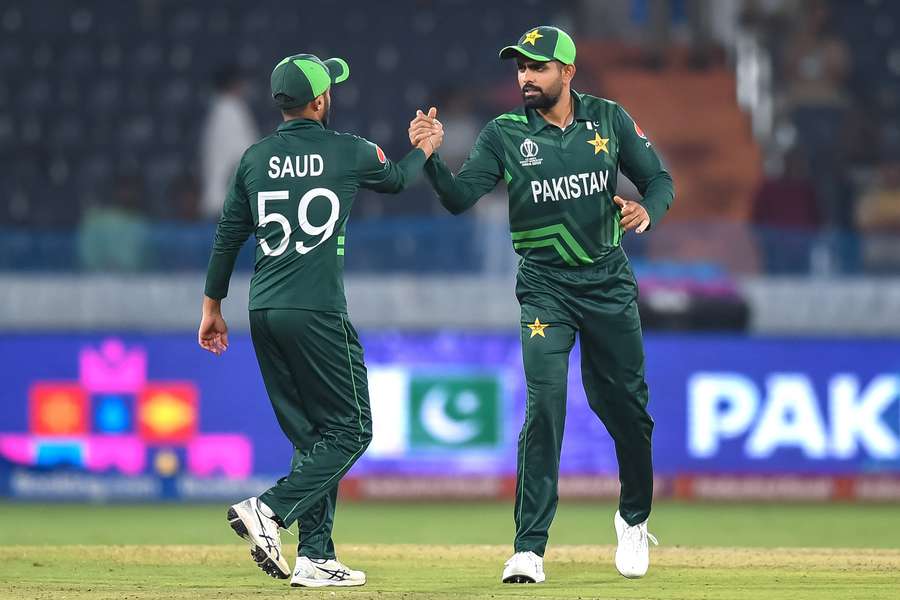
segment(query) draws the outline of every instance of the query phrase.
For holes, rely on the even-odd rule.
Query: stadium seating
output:
[[[476,87],[504,70],[495,58],[498,44],[515,38],[524,28],[549,16],[543,3],[531,2],[529,11],[506,11],[501,3],[486,6],[481,2],[417,3],[413,12],[403,4],[384,3],[373,22],[364,1],[302,3],[294,8],[269,0],[254,2],[151,1],[138,3],[103,0],[83,2],[21,0],[3,3],[0,12],[0,158],[6,166],[0,172],[0,186],[11,196],[0,212],[0,223],[71,228],[85,209],[109,194],[116,177],[142,174],[148,216],[166,217],[166,192],[172,179],[195,167],[199,134],[210,96],[212,73],[225,64],[238,64],[251,83],[250,103],[263,132],[273,129],[279,119],[267,97],[270,67],[284,55],[300,51],[347,57],[354,74],[336,97],[335,125],[373,138],[396,155],[405,149],[405,127],[413,108],[434,100],[431,91],[449,82]]]
[[[448,2],[386,3],[376,12],[364,10],[371,4],[360,0],[339,3],[312,2],[293,9],[276,2],[146,0],[138,3],[103,0],[88,2],[11,0],[0,6],[0,185],[0,261],[4,268],[66,270],[78,267],[78,228],[88,210],[113,198],[123,180],[138,190],[140,217],[153,224],[146,269],[197,269],[205,262],[209,225],[174,223],[173,186],[198,174],[198,141],[212,90],[212,74],[223,65],[238,64],[250,83],[249,103],[262,132],[272,130],[279,120],[268,99],[268,71],[281,56],[301,50],[348,58],[354,75],[335,94],[334,127],[373,138],[395,157],[406,151],[405,126],[414,108],[440,102],[447,88],[474,89],[479,122],[516,102],[509,65],[495,59],[497,48],[536,22],[553,22],[561,3],[525,2],[526,10],[509,11],[500,1],[455,0]],[[653,73],[609,64],[615,42],[591,40],[589,25],[577,27],[581,80],[592,89],[619,99],[644,122],[676,176],[679,199],[669,221],[710,216],[736,224],[746,223],[751,192],[763,158],[742,127],[742,116],[731,100],[733,77],[726,67],[699,74],[681,70]],[[900,144],[900,3],[882,0],[855,3],[832,2],[835,26],[853,52],[851,86],[882,139],[871,145]],[[440,210],[423,183],[396,199],[362,195],[354,217],[355,238],[391,247],[377,256],[348,255],[349,269],[383,269],[394,260],[414,271],[435,266],[472,223],[447,226],[444,220],[427,221]],[[719,246],[692,237],[690,247],[634,245],[633,255],[664,256],[684,260],[715,259],[733,272],[751,272],[768,263],[755,257],[774,252],[735,250],[735,259],[723,260]],[[442,246],[429,246],[437,260],[409,263],[409,246],[440,225]],[[683,119],[704,123],[721,135],[700,128],[690,140],[681,134]],[[165,255],[169,234],[198,254]],[[761,245],[777,245],[782,237],[746,233]],[[377,217],[411,216],[414,220],[375,225]],[[457,257],[460,270],[477,265],[477,258]],[[795,252],[809,256],[812,237]],[[717,100],[692,106],[696,96]],[[661,108],[656,99],[664,95],[672,101]],[[723,234],[708,239],[732,239]]]

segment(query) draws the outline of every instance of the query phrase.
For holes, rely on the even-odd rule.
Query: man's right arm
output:
[[[205,296],[215,300],[220,300],[227,296],[229,283],[237,256],[242,245],[253,232],[255,225],[241,177],[243,161],[240,161],[228,188],[222,214],[217,226],[213,248],[208,266],[205,288]]]
[[[504,169],[500,153],[499,135],[494,122],[489,122],[480,133],[473,148],[458,174],[454,176],[444,161],[435,152],[425,164],[425,174],[438,196],[442,205],[452,214],[460,214],[472,206],[483,196],[492,190],[503,176]]]
[[[356,171],[360,187],[383,193],[389,193],[396,194],[408,187],[418,176],[430,153],[418,147],[413,149],[396,163],[388,158],[379,146],[363,138],[356,137],[355,147],[356,157]]]

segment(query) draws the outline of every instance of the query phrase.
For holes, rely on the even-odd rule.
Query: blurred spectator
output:
[[[701,69],[706,68],[711,63],[713,50],[711,26],[711,16],[716,7],[706,0],[648,0],[648,16],[651,38],[650,48],[646,65],[655,69],[665,67],[672,48],[672,31],[676,21],[683,20],[687,26],[690,48],[689,67]]]
[[[453,171],[457,171],[462,165],[473,145],[485,122],[477,116],[474,107],[474,100],[467,87],[449,87],[438,94],[439,100],[439,112],[438,117],[443,124],[446,133],[444,141],[440,150],[440,154]]]
[[[810,242],[820,221],[815,187],[810,177],[808,162],[804,153],[795,146],[785,155],[781,172],[763,180],[754,196],[750,221],[756,225],[766,270],[771,273],[800,272],[808,270],[810,262]]]
[[[861,196],[856,212],[856,222],[859,229],[865,232],[900,232],[900,155],[896,155],[890,160],[883,163],[880,167],[874,186]]]
[[[179,221],[196,221],[201,218],[200,207],[200,191],[197,179],[192,173],[182,173],[173,179],[169,187],[168,196],[172,210],[168,218]]]
[[[863,232],[867,234],[862,241],[861,256],[868,272],[896,272],[900,267],[900,205],[900,153],[894,152],[891,158],[882,163],[872,188],[860,198],[855,215],[857,227]]]
[[[794,108],[845,108],[850,101],[844,86],[850,67],[850,52],[845,43],[830,30],[830,15],[828,5],[821,0],[807,0],[800,14],[800,21],[792,35],[786,50],[785,64],[789,101]]]
[[[514,272],[516,260],[509,237],[508,202],[503,184],[498,184],[492,191],[480,199],[469,215],[475,219],[473,232],[484,273],[505,275]],[[472,148],[481,130],[489,119],[482,116],[477,105],[478,98],[466,87],[450,86],[437,94],[440,100],[438,117],[443,124],[446,134],[439,153],[455,173],[459,170]],[[442,215],[447,213],[435,200],[430,204],[436,214]],[[514,75],[511,71],[508,76],[511,80]]]
[[[744,0],[740,8],[740,20],[743,26],[752,28],[761,32],[781,32],[800,16],[805,0]]]
[[[800,18],[804,0],[744,0],[740,9],[739,21],[744,29],[754,32],[764,47],[770,51],[777,70],[781,71],[781,60],[784,54],[784,48],[794,28],[795,21]]]
[[[821,213],[827,225],[841,229],[850,227],[852,223],[850,193],[842,158],[841,141],[850,99],[845,84],[850,69],[850,52],[846,44],[829,30],[829,7],[822,0],[806,0],[800,14],[800,20],[787,45],[784,60],[784,75],[787,88],[787,103],[797,134],[798,145],[806,151],[812,172],[816,173],[817,196],[821,206]]]
[[[223,205],[228,183],[244,151],[259,139],[259,133],[248,104],[245,98],[245,82],[236,67],[228,66],[216,73],[214,81],[216,92],[212,100],[209,113],[204,125],[200,146],[200,160],[203,176],[202,214],[206,219],[218,219]]]
[[[79,258],[83,269],[91,271],[138,271],[147,263],[146,246],[148,231],[148,223],[141,211],[144,201],[144,180],[138,175],[123,175],[115,181],[111,203],[89,208],[83,216],[79,231]]]
[[[769,227],[780,227],[796,229],[815,229],[819,224],[819,217],[816,199],[816,190],[810,177],[808,162],[805,154],[795,147],[785,155],[782,171],[775,176],[764,178],[754,196],[751,218],[752,223]]]

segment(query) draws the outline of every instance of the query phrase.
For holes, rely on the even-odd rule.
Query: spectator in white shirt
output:
[[[244,151],[259,139],[259,132],[244,96],[245,85],[238,70],[233,67],[228,67],[215,74],[215,83],[216,93],[210,105],[210,110],[203,128],[200,149],[200,160],[203,178],[202,213],[205,218],[214,220],[219,218],[223,205],[228,183]]]

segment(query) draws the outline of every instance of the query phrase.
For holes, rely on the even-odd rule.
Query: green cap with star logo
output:
[[[550,26],[539,26],[529,30],[521,36],[516,45],[504,47],[499,53],[500,59],[508,59],[521,55],[538,61],[545,62],[556,60],[564,64],[573,64],[576,56],[576,47],[571,37],[561,29]]]
[[[276,65],[271,75],[271,90],[273,99],[279,108],[290,109],[305,105],[323,93],[333,84],[341,83],[349,77],[349,64],[341,58],[331,58],[323,61],[311,54],[296,54],[285,58]]]

